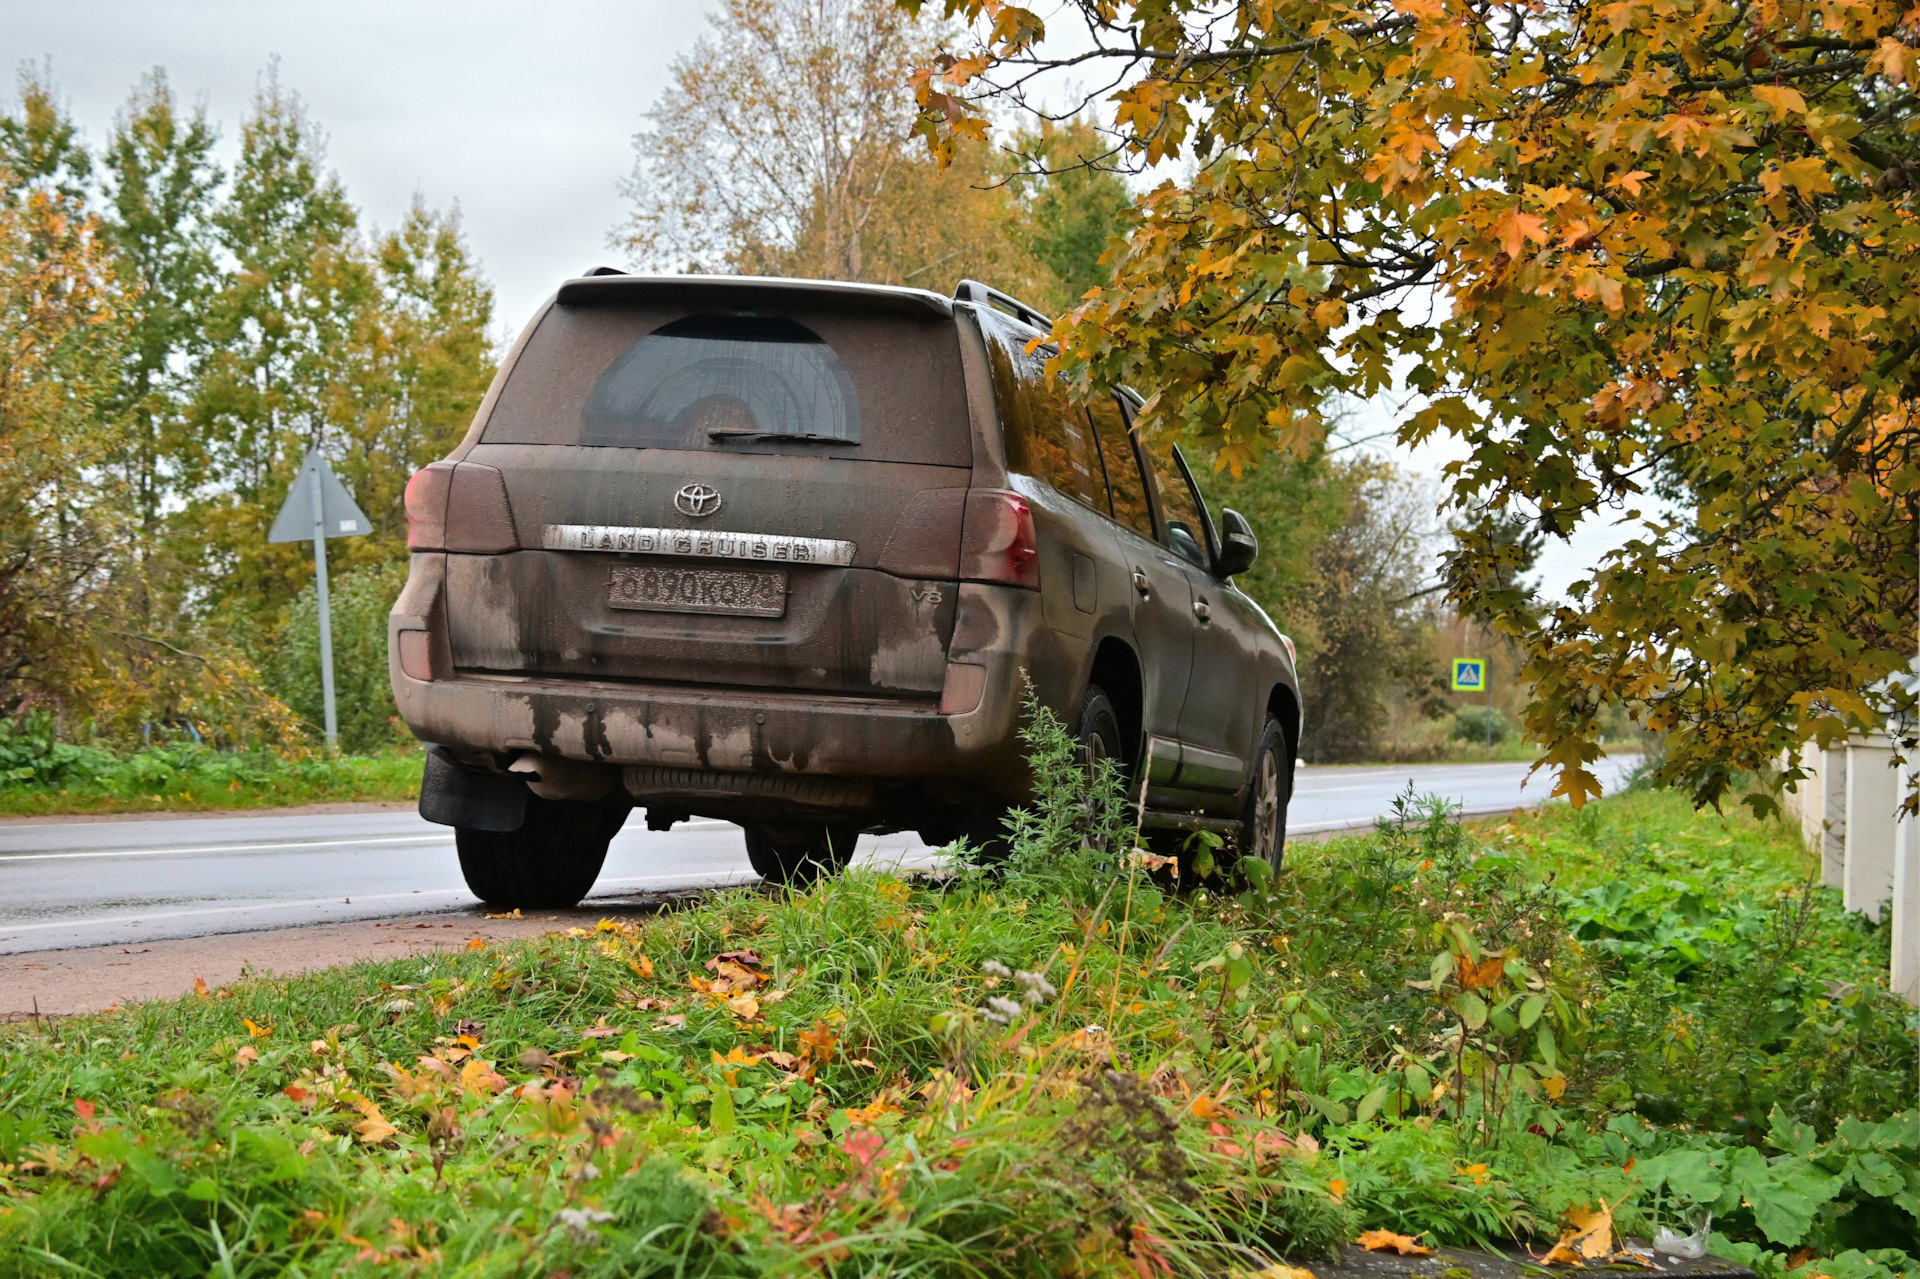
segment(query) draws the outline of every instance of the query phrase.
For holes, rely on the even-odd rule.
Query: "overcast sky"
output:
[[[535,4],[482,0],[307,0],[0,0],[0,49],[9,69],[50,57],[53,77],[94,147],[103,143],[115,112],[142,73],[165,66],[178,96],[189,102],[204,96],[231,159],[240,123],[269,59],[278,54],[282,84],[298,92],[329,137],[328,156],[367,220],[385,227],[397,222],[417,190],[434,207],[460,206],[471,243],[497,290],[499,326],[513,332],[560,279],[618,257],[604,245],[609,230],[625,216],[616,185],[631,167],[630,138],[665,78],[669,61],[701,34],[712,0],[548,0]]]

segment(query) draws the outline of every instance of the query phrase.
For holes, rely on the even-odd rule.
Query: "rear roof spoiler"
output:
[[[647,276],[610,272],[566,280],[559,288],[557,300],[560,305],[617,305],[651,302],[744,309],[767,306],[875,311],[951,317],[952,301],[929,290],[830,281],[746,276],[696,275]]]
[[[1006,294],[980,282],[968,279],[960,282],[955,291],[955,299],[995,309],[1011,315],[1025,324],[1045,332],[1051,331],[1054,321],[1036,309]]]

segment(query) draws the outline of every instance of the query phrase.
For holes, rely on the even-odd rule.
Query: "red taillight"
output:
[[[416,473],[405,487],[404,502],[408,526],[408,545],[411,550],[437,551],[445,549],[447,501],[455,464],[448,462],[436,462]]]
[[[969,580],[996,582],[1028,588],[1039,587],[1039,556],[1033,515],[1026,499],[1015,493],[989,490],[970,492],[966,511],[960,577]]]
[[[405,491],[405,504],[409,527],[408,546],[413,550],[495,553],[516,549],[517,539],[504,480],[497,468],[473,463],[436,462],[412,476]]]

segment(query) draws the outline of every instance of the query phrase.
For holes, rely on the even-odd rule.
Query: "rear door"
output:
[[[1103,398],[1089,409],[1108,478],[1112,514],[1111,537],[1117,563],[1124,573],[1135,638],[1141,661],[1145,703],[1143,716],[1153,757],[1150,778],[1155,785],[1172,784],[1179,764],[1180,713],[1186,699],[1194,653],[1189,588],[1182,565],[1156,537],[1147,482],[1143,474],[1133,434],[1116,399]]]
[[[887,697],[939,697],[952,627],[961,525],[972,457],[956,334],[950,316],[862,310],[842,296],[827,306],[658,303],[628,292],[618,304],[554,305],[525,345],[467,462],[497,468],[506,487],[519,549],[498,555],[449,555],[449,623],[456,667],[476,673],[801,690]]]

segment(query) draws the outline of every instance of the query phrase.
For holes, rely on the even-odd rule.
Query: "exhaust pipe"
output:
[[[507,772],[525,776],[529,791],[540,798],[553,801],[589,801],[602,799],[613,790],[619,779],[619,771],[611,766],[523,752],[508,765]]]

